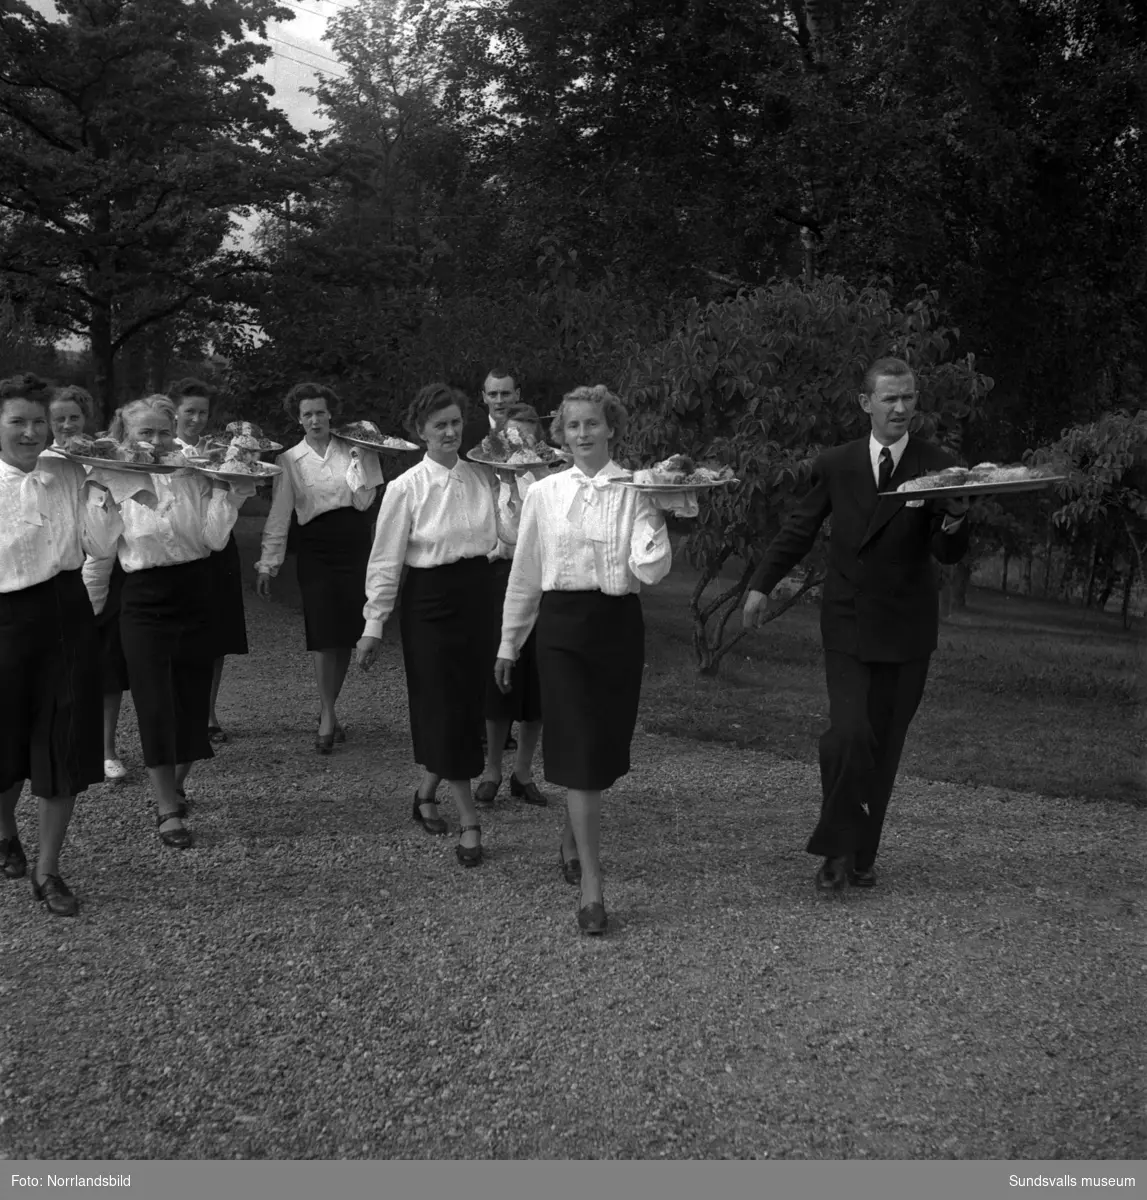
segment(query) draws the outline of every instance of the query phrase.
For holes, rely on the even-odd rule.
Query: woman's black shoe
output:
[[[481,780],[478,784],[474,794],[474,799],[475,803],[484,804],[490,804],[494,802],[501,785],[501,778],[497,781]]]
[[[189,848],[193,842],[192,832],[185,827],[174,830],[163,831],[162,826],[167,822],[174,819],[185,820],[188,811],[186,805],[180,805],[174,810],[167,812],[157,812],[157,824],[160,828],[159,837],[164,844],[171,847],[181,849]]]
[[[434,835],[445,835],[448,831],[447,821],[439,817],[425,817],[421,811],[421,805],[437,803],[432,800],[422,800],[415,791],[412,813],[413,820],[421,825],[427,833]]]
[[[25,853],[17,836],[13,834],[12,838],[0,839],[0,868],[6,878],[15,879],[23,877],[27,870],[27,861]]]
[[[578,913],[578,924],[582,933],[592,935],[601,935],[606,932],[608,919],[603,903],[599,902],[594,902],[581,908]]]
[[[573,885],[580,884],[581,878],[581,867],[580,860],[576,858],[564,859],[564,848],[559,847],[559,865],[566,882]]]
[[[43,902],[51,914],[59,916],[75,916],[78,909],[78,903],[74,895],[60,876],[48,874],[42,883],[37,883],[35,877],[32,878],[32,889],[34,897],[38,902]]]
[[[465,867],[475,867],[481,863],[483,855],[481,842],[473,847],[466,847],[459,843],[456,847],[456,853],[460,864]],[[481,833],[481,827],[475,824],[461,827],[459,831],[460,835],[472,830]]]
[[[539,806],[548,806],[547,797],[540,790],[533,781],[521,783],[512,771],[510,778],[510,793],[512,798],[520,798],[529,804]]]
[[[315,741],[315,748],[318,753],[324,755],[331,755],[335,739],[335,733],[318,735]]]

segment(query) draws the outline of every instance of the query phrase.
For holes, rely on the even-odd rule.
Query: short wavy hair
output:
[[[218,392],[217,388],[201,380],[189,377],[174,382],[167,387],[166,394],[178,408],[182,400],[190,396],[201,397],[207,400],[210,408],[213,404]]]
[[[311,381],[304,381],[295,385],[289,390],[282,403],[283,411],[296,422],[300,419],[300,408],[303,401],[310,400],[324,400],[333,422],[341,410],[341,402],[337,393],[330,387]]]
[[[564,425],[567,405],[577,402],[587,402],[598,405],[607,424],[613,431],[608,443],[611,452],[624,435],[628,421],[627,411],[621,400],[604,385],[581,386],[565,394],[553,415],[550,428],[551,439],[562,448],[566,447]]]
[[[498,428],[503,428],[511,421],[528,424],[533,427],[535,439],[544,440],[545,435],[542,421],[533,406],[525,403],[517,403],[509,406]]]
[[[429,418],[435,413],[457,404],[464,422],[467,414],[467,401],[465,395],[460,390],[442,382],[427,384],[419,390],[408,407],[404,419],[404,428],[419,441],[425,441],[421,432]]]
[[[864,395],[871,396],[876,387],[878,379],[882,377],[891,377],[895,378],[912,377],[915,381],[915,374],[907,362],[898,357],[887,356],[876,359],[867,369],[864,376],[862,386]]]
[[[52,397],[52,385],[46,380],[30,372],[23,372],[0,381],[0,412],[2,412],[8,400],[22,399],[30,403],[37,404],[43,408],[46,416],[50,415],[50,405]]]
[[[177,426],[176,406],[167,395],[157,393],[128,403],[116,411],[108,430],[108,436],[121,443],[125,440],[128,421],[143,412],[155,412],[165,415],[170,421],[173,435]]]
[[[51,398],[51,404],[62,403],[75,403],[84,415],[85,429],[89,427],[94,420],[95,407],[93,398],[87,390],[78,385],[69,385],[55,391]]]

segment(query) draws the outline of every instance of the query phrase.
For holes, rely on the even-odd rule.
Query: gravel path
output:
[[[0,1156],[12,1158],[1097,1158],[1145,1158],[1142,1029],[1145,984],[1141,814],[1131,808],[902,780],[893,802],[879,888],[838,901],[815,896],[803,841],[819,800],[816,769],[763,754],[639,734],[633,774],[607,797],[604,836],[609,935],[598,941],[576,935],[576,896],[555,867],[562,808],[534,809],[505,798],[483,820],[488,862],[473,872],[457,867],[452,839],[429,839],[408,817],[413,786],[400,655],[392,638],[370,677],[352,670],[340,711],[351,740],[326,760],[311,751],[317,706],[297,612],[250,599],[252,656],[229,660],[220,710],[234,739],[190,778],[197,849],[180,854],[159,845],[143,780],[91,790],[79,805],[63,867],[82,900],[78,920],[51,920],[32,904],[27,882],[0,883]],[[126,759],[141,762],[129,704],[121,729]],[[26,844],[34,842],[30,803],[19,809]]]

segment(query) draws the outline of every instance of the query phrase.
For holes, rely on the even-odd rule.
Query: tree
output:
[[[702,307],[693,300],[672,318],[663,341],[636,353],[624,389],[634,412],[628,446],[641,461],[656,461],[676,452],[732,466],[742,486],[708,493],[684,543],[684,552],[700,573],[690,601],[696,661],[702,674],[716,674],[723,656],[745,635],[726,636],[727,625],[740,602],[761,550],[805,491],[813,462],[821,449],[860,434],[868,426],[856,399],[866,367],[876,358],[889,353],[905,357],[917,374],[922,399],[915,433],[957,445],[963,423],[979,414],[992,382],[976,370],[973,356],[952,360],[953,331],[938,324],[938,296],[922,287],[910,303],[898,309],[883,288],[856,289],[831,276],[812,283],[780,282]],[[821,582],[816,561],[789,602]],[[741,563],[735,580],[721,581],[722,570],[734,559]]]
[[[1078,425],[1064,432],[1062,438],[1032,455],[1035,462],[1055,464],[1067,472],[1067,480],[1057,488],[1064,502],[1052,519],[1076,538],[1085,538],[1091,548],[1092,576],[1102,546],[1106,543],[1108,555],[1126,555],[1126,597],[1130,596],[1131,578],[1137,573],[1141,581],[1146,578],[1144,556],[1147,551],[1147,409],[1134,412],[1110,412],[1094,422]],[[1085,604],[1089,601],[1094,581],[1090,576],[1084,590]],[[1124,620],[1129,619],[1125,597]]]
[[[98,392],[107,406],[115,399],[115,359],[126,344],[152,326],[181,314],[197,313],[206,320],[249,298],[241,287],[258,265],[253,256],[233,246],[236,216],[275,202],[301,186],[300,137],[267,99],[272,88],[250,69],[267,58],[270,48],[252,37],[265,35],[267,20],[290,20],[291,12],[270,0],[56,0],[59,19],[48,19],[22,0],[8,0],[0,19],[0,208],[8,217],[0,231],[0,272],[10,288],[33,309],[42,326],[90,338]]]

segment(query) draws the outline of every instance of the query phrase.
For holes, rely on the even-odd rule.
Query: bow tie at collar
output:
[[[575,468],[570,473],[570,478],[578,484],[566,517],[571,525],[593,541],[607,541],[607,535],[603,525],[604,505],[598,497],[615,483],[615,478],[604,468],[592,477],[586,476]]]
[[[19,497],[21,519],[28,525],[43,526],[43,518],[47,512],[47,478],[36,469],[25,475],[20,482]]]

